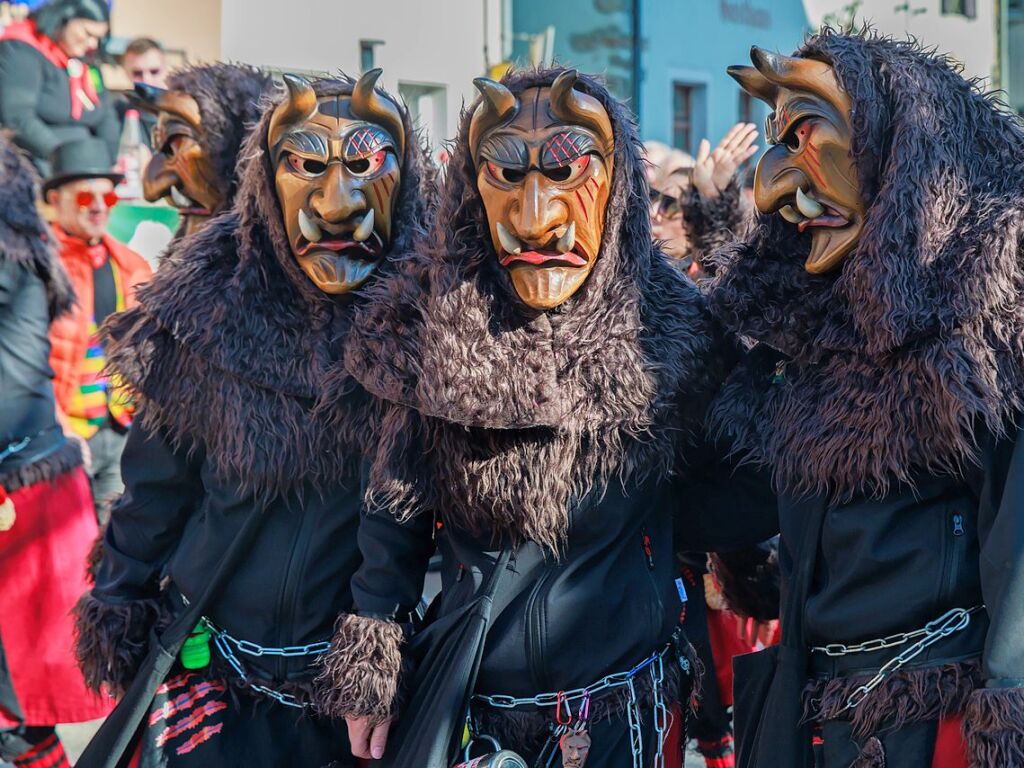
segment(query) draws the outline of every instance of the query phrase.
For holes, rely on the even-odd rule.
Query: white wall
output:
[[[438,118],[438,104],[434,104],[432,125],[422,126],[432,133],[432,142],[453,138],[464,98],[468,104],[476,95],[471,79],[486,73],[487,66],[500,60],[500,0],[287,0],[222,0],[222,56],[227,60],[237,60],[281,70],[360,73],[360,40],[382,40],[383,44],[375,47],[375,64],[384,69],[383,86],[396,94],[400,83],[446,86],[442,120]],[[490,61],[484,62],[485,18],[487,23]]]
[[[940,52],[950,54],[964,65],[965,76],[991,79],[997,56],[995,5],[991,0],[976,0],[976,19],[941,14],[941,0],[909,0],[909,6],[912,13],[897,11],[895,7],[907,4],[904,0],[864,0],[859,8],[857,21],[868,20],[880,31],[900,37],[909,33],[920,39],[928,47],[937,47]],[[849,4],[849,0],[803,0],[811,24],[816,27],[826,14],[842,12],[843,7]]]

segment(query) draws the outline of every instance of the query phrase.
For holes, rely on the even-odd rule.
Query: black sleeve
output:
[[[38,96],[42,86],[44,66],[52,66],[28,45],[19,41],[7,41],[0,44],[0,123],[12,132],[15,142],[34,156],[46,161],[60,142],[56,133],[38,115]]]
[[[122,471],[126,491],[113,508],[103,539],[103,558],[97,571],[94,595],[107,602],[135,600],[153,597],[159,590],[158,582],[163,566],[174,550],[190,513],[200,502],[203,492],[200,474],[201,458],[189,453],[188,447],[173,448],[164,434],[148,430],[138,423],[130,430],[122,457]]]
[[[693,250],[694,259],[703,264],[706,256],[743,235],[749,217],[741,202],[741,189],[737,180],[733,179],[727,188],[715,198],[706,198],[692,185],[683,202],[683,219]]]
[[[978,525],[980,548],[980,576],[985,605],[991,622],[983,658],[985,676],[989,687],[1011,687],[1024,688],[1024,634],[1020,631],[1024,624],[1024,442],[1019,431],[1015,430],[1012,439],[998,440],[993,451],[982,491]]]
[[[677,509],[675,523],[676,551],[729,551],[752,547],[779,534],[778,506],[768,471],[750,464],[739,465],[721,445],[706,440],[691,448],[686,457],[675,485]]]

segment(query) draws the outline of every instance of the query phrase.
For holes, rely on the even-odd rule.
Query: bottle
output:
[[[200,621],[190,634],[181,648],[179,656],[182,667],[187,670],[196,670],[206,668],[211,662],[210,642],[211,635],[204,622]]]
[[[136,200],[142,198],[142,183],[143,145],[141,135],[141,124],[139,112],[134,109],[128,109],[125,114],[125,119],[120,139],[115,167],[116,172],[123,175],[123,180],[118,186],[116,190],[118,197],[123,200]]]

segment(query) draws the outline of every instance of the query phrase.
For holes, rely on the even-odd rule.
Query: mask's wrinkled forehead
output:
[[[332,96],[319,98],[316,110],[305,123],[295,126],[293,130],[281,137],[274,152],[276,158],[285,149],[307,155],[325,157],[339,157],[345,160],[354,160],[369,156],[383,149],[394,147],[394,140],[383,127],[363,121],[352,112],[352,99],[347,96]]]

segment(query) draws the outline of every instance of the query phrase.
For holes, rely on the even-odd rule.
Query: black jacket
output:
[[[40,173],[45,176],[49,171],[49,157],[58,145],[74,140],[94,136],[106,141],[112,159],[116,156],[120,134],[120,124],[116,110],[108,93],[100,93],[100,103],[94,110],[84,110],[80,119],[72,119],[69,80],[66,71],[55,66],[29,44],[16,40],[0,41],[0,123],[12,132],[15,143],[27,150]]]

